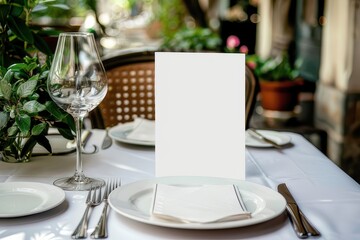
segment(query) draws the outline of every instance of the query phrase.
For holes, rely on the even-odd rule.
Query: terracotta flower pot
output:
[[[266,110],[283,111],[293,111],[295,107],[298,103],[298,96],[300,91],[300,87],[302,84],[302,80],[290,81],[272,81],[260,80],[260,85],[261,103],[262,107]]]

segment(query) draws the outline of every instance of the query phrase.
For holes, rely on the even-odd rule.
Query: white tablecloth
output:
[[[312,145],[300,135],[288,133],[292,138],[293,146],[282,150],[259,148],[246,148],[246,180],[264,185],[275,189],[279,183],[285,182],[305,214],[322,234],[321,239],[344,239],[351,240],[360,239],[360,186],[348,176]],[[144,239],[148,240],[159,239],[297,239],[285,212],[278,217],[267,222],[247,227],[223,230],[215,230],[207,231],[171,229],[153,226],[137,222],[126,218],[110,210],[109,219],[109,239]],[[66,192],[66,201],[59,206],[46,212],[26,217],[0,219],[0,239],[68,239],[79,221],[85,208],[85,200],[87,192]],[[91,155],[84,155],[84,170],[86,175],[105,179],[111,177],[121,177],[123,184],[154,177],[155,161],[154,148],[128,145],[114,143],[112,147]],[[51,184],[57,178],[72,175],[75,167],[75,153],[66,156],[34,157],[30,163],[10,163],[0,162],[0,182],[19,181],[30,181],[47,183]],[[103,207],[96,207],[92,213],[88,233],[92,232]],[[104,131],[95,129],[89,143],[100,145],[104,135]]]

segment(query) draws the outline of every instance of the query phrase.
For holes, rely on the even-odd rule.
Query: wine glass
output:
[[[67,177],[56,180],[53,184],[63,189],[72,191],[77,190],[88,190],[93,187],[105,185],[105,182],[101,179],[86,177],[83,172],[81,133],[83,118],[103,100],[107,92],[107,81],[106,74],[99,55],[94,37],[92,33],[78,32],[72,32],[68,33],[60,33],[53,61],[50,70],[47,82],[48,92],[55,103],[74,117],[76,128],[76,167],[75,174],[71,177]]]

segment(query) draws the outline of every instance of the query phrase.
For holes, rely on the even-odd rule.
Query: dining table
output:
[[[306,139],[298,133],[282,132],[291,138],[291,143],[280,149],[274,148],[246,147],[245,151],[246,181],[264,186],[276,191],[279,184],[285,183],[303,212],[314,226],[320,231],[321,236],[308,239],[318,239],[337,240],[342,239],[351,240],[360,239],[360,185],[343,171]],[[122,215],[110,208],[108,219],[108,239],[144,240],[167,239],[272,239],[298,239],[285,210],[277,216],[264,222],[246,226],[222,229],[184,229],[158,226],[137,221]],[[81,218],[86,206],[85,202],[87,195],[87,191],[65,191],[65,199],[60,205],[40,213],[19,217],[6,217],[0,218],[0,239],[29,239],[33,240],[48,239],[71,239],[71,235]],[[83,155],[83,165],[84,173],[88,176],[104,179],[121,178],[122,187],[139,181],[150,180],[156,178],[155,168],[155,147],[131,144],[115,141],[111,147],[104,150],[100,149],[96,153]],[[0,161],[0,183],[15,182],[33,182],[51,184],[58,178],[72,175],[75,170],[75,152],[64,155],[33,156],[29,163],[9,163]],[[100,129],[91,129],[92,135],[86,146],[96,145],[100,147],[107,131]],[[102,204],[92,209],[88,230],[88,236],[93,231],[101,214]],[[178,151],[187,151],[180,146]],[[24,203],[28,200],[23,198]]]

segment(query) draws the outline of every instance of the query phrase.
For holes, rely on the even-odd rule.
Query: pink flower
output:
[[[239,50],[240,53],[244,53],[247,54],[249,50],[247,46],[246,45],[242,45]]]
[[[247,64],[250,69],[254,70],[255,69],[257,65],[256,62],[252,61],[248,61]]]
[[[240,44],[240,39],[238,37],[234,35],[230,35],[227,39],[227,44],[226,42],[227,48],[232,49],[238,47]]]

